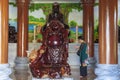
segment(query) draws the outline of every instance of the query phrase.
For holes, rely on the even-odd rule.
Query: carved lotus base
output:
[[[38,65],[31,65],[30,63],[30,67],[33,77],[38,78],[47,78],[54,79],[52,78],[58,79],[63,77],[67,77],[67,76],[71,75],[70,71],[71,72],[70,70],[70,66],[67,64],[62,65],[58,64],[50,65],[43,64],[42,66]]]
[[[41,78],[43,79],[32,78],[32,80],[73,80],[75,79],[68,77],[64,77],[66,78],[56,79],[44,78],[45,79]]]

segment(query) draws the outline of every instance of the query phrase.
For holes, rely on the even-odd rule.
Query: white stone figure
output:
[[[34,33],[33,37],[34,35],[33,43],[34,43],[38,42],[36,40],[36,26],[34,26]]]

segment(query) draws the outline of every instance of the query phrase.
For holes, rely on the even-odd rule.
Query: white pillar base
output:
[[[12,80],[9,76],[12,72],[11,68],[10,68],[9,64],[0,64],[0,80]]]
[[[15,62],[15,67],[13,68],[17,69],[28,70],[28,64],[29,62],[27,57],[16,57]]]
[[[89,57],[88,60],[89,65],[88,63],[88,70],[90,68],[94,68],[94,67],[96,63],[96,61],[94,57]]]
[[[98,64],[96,65],[97,67],[95,70],[95,74],[97,75],[96,79],[93,80],[120,80],[120,69],[118,65],[119,64]]]
[[[67,77],[60,79],[56,79],[44,78],[40,79],[34,78],[31,79],[34,80],[75,80],[72,78]]]

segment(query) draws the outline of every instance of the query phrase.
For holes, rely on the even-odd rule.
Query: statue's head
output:
[[[53,13],[59,13],[59,5],[56,1],[53,5]]]

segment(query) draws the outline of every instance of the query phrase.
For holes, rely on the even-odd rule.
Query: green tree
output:
[[[60,6],[60,10],[63,14],[64,15],[64,19],[65,21],[63,22],[68,23],[68,20],[69,12],[72,12],[72,9],[77,9],[78,11],[82,10],[82,7],[78,4],[80,3],[61,3]],[[29,8],[31,12],[37,10],[42,9],[45,15],[48,17],[48,16],[52,11],[52,5],[54,4],[48,3],[44,4],[38,3],[32,3]]]
[[[94,27],[94,40],[98,39],[98,20],[95,20],[94,24],[95,22]]]
[[[46,20],[42,17],[38,20],[41,22],[46,22]]]
[[[74,27],[78,24],[74,21],[70,21],[69,25],[70,27]]]
[[[29,21],[35,21],[37,20],[33,17],[35,16],[29,16]]]
[[[42,17],[40,18],[36,18],[33,16],[29,16],[29,21],[41,22],[45,23],[46,20]]]
[[[9,2],[9,5],[13,5],[13,7],[16,7],[17,6],[15,2]]]
[[[45,15],[48,16],[49,12],[50,13],[52,9],[52,4],[50,3],[43,4],[39,3],[32,3],[29,8],[30,11],[32,12],[36,10],[42,9]]]
[[[118,25],[120,26],[120,21],[119,19]]]

